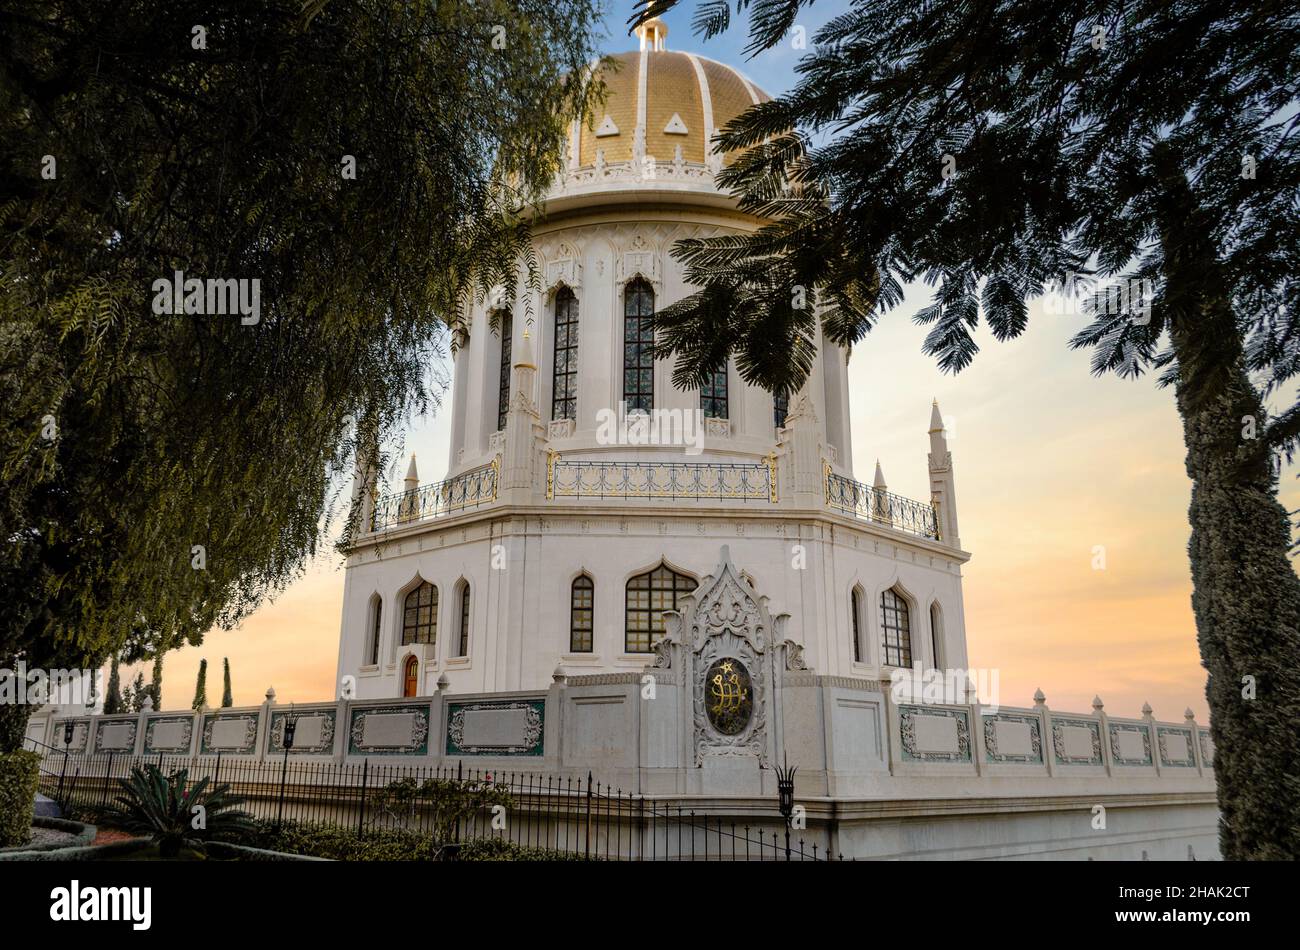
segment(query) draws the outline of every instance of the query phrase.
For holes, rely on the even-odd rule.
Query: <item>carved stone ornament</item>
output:
[[[772,623],[764,598],[757,595],[731,562],[727,546],[723,546],[716,572],[705,577],[694,594],[686,600],[679,616],[668,618],[669,634],[679,639],[689,660],[688,680],[692,685],[692,705],[695,765],[701,765],[705,756],[755,756],[765,768],[771,756],[767,725],[774,680],[770,650]]]

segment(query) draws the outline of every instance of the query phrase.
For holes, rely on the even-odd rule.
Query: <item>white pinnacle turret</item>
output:
[[[404,481],[404,487],[406,491],[411,491],[419,488],[419,479],[415,453],[412,453]]]

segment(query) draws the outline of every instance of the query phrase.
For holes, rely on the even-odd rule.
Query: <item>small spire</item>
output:
[[[932,404],[929,433],[944,432],[944,425],[936,397]]]
[[[1095,695],[1092,703],[1092,707],[1095,712],[1100,712],[1104,707],[1099,695]]]
[[[1034,694],[1033,699],[1036,706],[1040,706],[1044,704],[1046,699],[1045,695],[1039,687]]]
[[[887,490],[887,486],[879,459],[876,462],[873,483],[873,487],[883,490]]]
[[[1187,721],[1190,722],[1194,721],[1195,717],[1194,713],[1189,706],[1188,708],[1185,709],[1184,716]]]
[[[408,489],[418,487],[419,479],[415,453],[412,453],[405,477],[406,486]]]
[[[1144,703],[1141,710],[1143,717],[1150,718],[1153,712],[1152,708],[1148,701]]]
[[[524,331],[518,354],[513,364],[514,368],[536,369],[534,358],[534,350],[530,330],[527,326]]]

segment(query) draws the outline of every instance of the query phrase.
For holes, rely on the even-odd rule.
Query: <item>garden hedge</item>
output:
[[[0,754],[0,848],[25,844],[29,840],[39,779],[40,756],[35,753],[23,750]]]

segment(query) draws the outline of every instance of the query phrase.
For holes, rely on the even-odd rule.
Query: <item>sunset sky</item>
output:
[[[1030,303],[1030,330],[1019,340],[1001,345],[981,330],[979,356],[958,377],[944,376],[920,350],[925,331],[910,319],[930,299],[929,288],[918,284],[852,354],[850,375],[855,477],[869,482],[878,457],[891,491],[920,500],[928,498],[926,459],[930,401],[937,396],[950,432],[962,544],[973,555],[963,574],[970,662],[1000,671],[1000,702],[1026,706],[1041,686],[1051,707],[1085,712],[1097,693],[1113,715],[1136,716],[1145,700],[1162,720],[1179,720],[1187,706],[1205,723],[1204,674],[1198,660],[1186,550],[1190,485],[1183,466],[1182,434],[1171,391],[1158,389],[1150,376],[1135,382],[1090,376],[1087,351],[1070,351],[1065,342],[1084,325],[1085,317],[1046,313],[1040,300]],[[333,698],[343,586],[341,559],[330,550],[284,593],[233,631],[212,631],[203,645],[166,656],[163,708],[189,706],[200,656],[209,659],[208,696],[221,696],[221,657],[230,657],[236,705],[254,704],[273,685],[280,703]],[[693,2],[668,14],[668,49],[696,52],[735,65],[771,94],[791,87],[799,51],[783,47],[746,62],[741,31],[703,43],[690,33]],[[421,482],[435,481],[446,469],[450,407],[412,423],[404,449],[418,453]],[[622,26],[632,4],[620,1],[608,17],[609,53],[636,47]],[[802,22],[809,34],[841,9],[837,3],[816,4]],[[1300,508],[1294,470],[1283,473],[1283,502]],[[1104,546],[1105,569],[1093,569],[1095,546]]]

